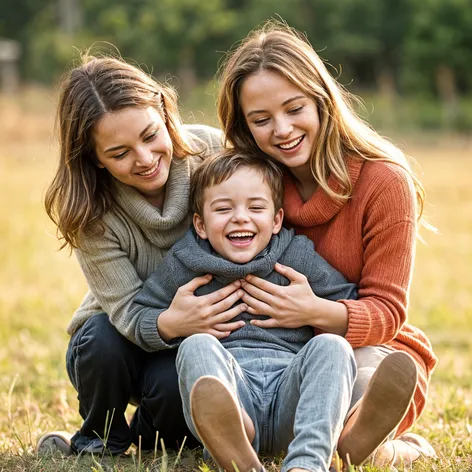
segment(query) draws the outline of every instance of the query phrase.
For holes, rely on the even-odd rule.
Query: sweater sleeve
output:
[[[359,284],[359,299],[342,301],[348,309],[348,327],[346,338],[354,348],[362,346],[384,344],[393,340],[407,320],[407,310],[409,289],[411,281],[416,239],[416,212],[415,191],[411,179],[403,172],[398,172],[393,179],[373,195],[365,212],[363,229],[364,263]]]
[[[167,344],[160,336],[157,327],[158,318],[161,313],[169,308],[177,289],[172,276],[175,272],[172,268],[172,253],[170,253],[158,267],[149,277],[130,305],[128,310],[130,319],[125,336],[133,342],[145,350],[149,352],[178,347],[178,342]]]

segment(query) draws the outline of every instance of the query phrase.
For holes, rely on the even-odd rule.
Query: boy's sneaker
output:
[[[71,443],[72,434],[62,431],[55,431],[46,434],[41,437],[37,443],[36,450],[39,455],[52,455],[58,452],[66,456],[69,456],[73,454]]]
[[[235,463],[239,471],[247,472],[253,469],[260,471],[264,469],[246,434],[239,404],[235,396],[218,378],[211,376],[203,376],[196,381],[190,394],[190,406],[193,423],[200,439],[219,467],[228,471],[232,471]]]

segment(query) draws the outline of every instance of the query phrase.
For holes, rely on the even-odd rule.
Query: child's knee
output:
[[[349,364],[355,364],[353,349],[346,339],[337,335],[327,333],[316,336],[310,340],[310,342],[306,345],[310,354],[319,358],[321,356],[328,358],[333,361],[345,362]]]
[[[213,336],[205,333],[193,334],[187,338],[180,344],[177,355],[176,362],[178,367],[183,361],[188,359],[192,360],[205,354],[202,353],[214,350],[215,345],[220,346],[220,342]]]

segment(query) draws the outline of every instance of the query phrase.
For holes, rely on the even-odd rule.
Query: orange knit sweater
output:
[[[312,240],[318,253],[359,287],[359,299],[339,301],[347,306],[349,319],[346,338],[354,348],[363,346],[384,344],[411,354],[418,365],[419,380],[412,404],[397,432],[397,436],[407,430],[416,420],[425,407],[428,385],[431,373],[437,361],[430,343],[422,331],[406,323],[409,291],[412,275],[416,236],[416,198],[412,180],[402,168],[394,164],[350,159],[348,163],[353,189],[352,198],[344,203],[333,200],[322,189],[318,189],[307,202],[303,201],[290,174],[285,174],[285,222],[300,234],[304,234]],[[338,189],[338,183],[333,176],[329,178],[329,188]]]

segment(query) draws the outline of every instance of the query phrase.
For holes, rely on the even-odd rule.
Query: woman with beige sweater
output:
[[[129,315],[128,308],[137,292],[171,246],[185,233],[192,220],[188,202],[189,177],[203,159],[221,148],[221,132],[208,126],[182,126],[178,111],[176,94],[170,87],[158,83],[138,68],[118,59],[84,57],[81,65],[71,70],[63,80],[57,115],[60,149],[60,159],[55,177],[47,192],[45,203],[47,212],[56,225],[63,245],[75,252],[90,289],[72,318],[68,330],[71,337],[66,357],[68,374],[78,393],[79,411],[85,422],[74,436],[64,432],[49,433],[40,439],[37,447],[40,452],[60,449],[63,453],[101,453],[104,449],[113,454],[121,454],[141,437],[142,449],[154,449],[157,430],[168,448],[177,448],[187,435],[187,445],[197,444],[184,422],[175,366],[176,350],[152,352],[143,341],[143,332],[158,332],[158,317],[147,325]],[[196,288],[208,282],[210,277],[199,277],[180,289],[175,298],[183,337],[195,333],[209,333],[220,339],[241,325],[237,322],[223,324],[238,314],[241,308],[230,308],[242,295],[238,282],[205,297],[196,298],[193,293]],[[131,424],[126,422],[125,409],[131,400],[138,405]]]

